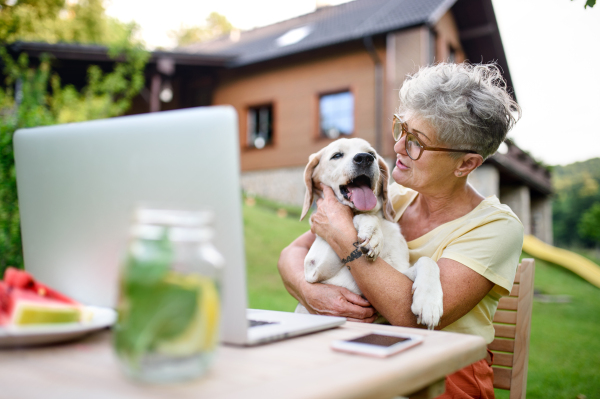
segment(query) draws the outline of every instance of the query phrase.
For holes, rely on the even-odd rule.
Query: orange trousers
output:
[[[488,357],[462,369],[446,378],[446,390],[444,394],[437,397],[437,399],[494,399],[495,397],[493,386],[493,371],[491,366],[493,362],[493,356],[492,352],[488,351]]]

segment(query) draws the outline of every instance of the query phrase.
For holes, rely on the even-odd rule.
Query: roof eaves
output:
[[[530,187],[546,195],[553,195],[553,189],[550,179],[543,177],[537,173],[532,173],[532,169],[514,159],[510,156],[496,153],[485,161],[497,165]]]
[[[115,60],[109,56],[109,50],[107,46],[93,45],[87,45],[68,43],[52,43],[30,42],[17,42],[11,45],[11,50],[17,52],[26,52],[31,56],[38,57],[45,53],[50,54],[58,59],[64,59],[88,61],[103,62],[113,62]],[[151,55],[149,62],[152,63],[161,58],[173,58],[177,64],[184,65],[211,66],[224,66],[234,57],[208,54],[196,54],[184,52],[158,51],[153,51]]]

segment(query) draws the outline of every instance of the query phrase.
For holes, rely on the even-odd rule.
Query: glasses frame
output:
[[[408,148],[408,140],[405,140],[405,149],[407,154],[413,161],[419,160],[425,150],[430,151],[457,152],[469,153],[474,154],[479,154],[475,151],[471,150],[463,150],[444,148],[436,147],[432,147],[428,146],[421,141],[416,134],[409,131],[407,124],[398,114],[394,114],[392,130],[392,134],[395,141],[398,142],[402,137],[410,135],[419,143],[420,147],[420,152],[418,156],[414,159],[410,154]],[[395,133],[398,125],[398,133]]]

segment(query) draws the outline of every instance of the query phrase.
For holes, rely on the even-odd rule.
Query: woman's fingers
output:
[[[341,292],[343,296],[350,302],[355,304],[359,306],[367,307],[371,306],[369,302],[364,298],[363,297],[352,292],[342,287]]]
[[[326,199],[336,198],[335,197],[335,195],[332,189],[328,186],[322,183],[321,182],[321,187],[323,191],[324,197]]]
[[[310,292],[305,292],[305,300],[307,309],[313,313],[334,316],[345,317],[354,321],[373,322],[377,316],[375,309],[366,300],[342,287],[322,284],[312,284]],[[363,305],[358,305],[354,302],[359,302]],[[353,298],[351,302],[347,297]]]

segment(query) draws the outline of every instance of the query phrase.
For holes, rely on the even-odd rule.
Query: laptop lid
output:
[[[244,344],[247,340],[245,263],[241,206],[238,128],[236,111],[230,106],[215,106],[114,118],[103,120],[18,130],[14,137],[14,145],[25,267],[41,281],[86,304],[114,307],[116,303],[119,264],[125,249],[133,210],[139,203],[184,209],[212,209],[216,215],[214,244],[226,260],[223,285],[223,314],[221,332],[223,342]]]

